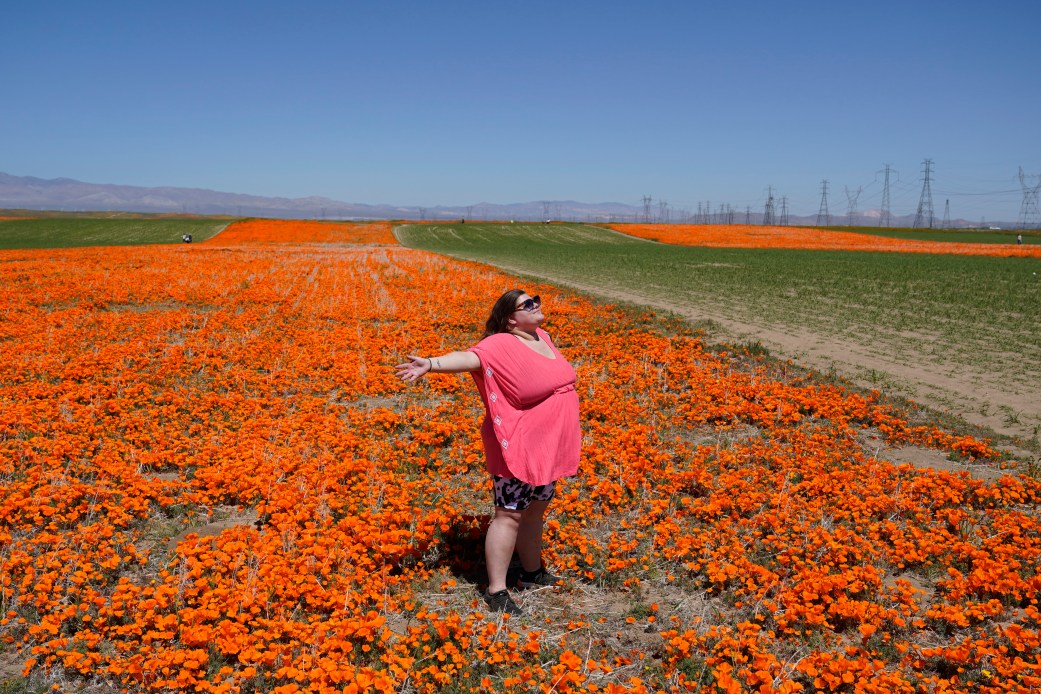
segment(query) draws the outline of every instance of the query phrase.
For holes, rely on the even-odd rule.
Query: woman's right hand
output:
[[[415,355],[408,355],[408,362],[399,364],[395,367],[397,375],[404,381],[409,382],[414,381],[429,372],[431,367],[431,363],[429,359]]]

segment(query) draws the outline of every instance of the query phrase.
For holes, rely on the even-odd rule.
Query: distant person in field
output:
[[[1018,234],[1017,237],[1017,244],[1021,245],[1023,242],[1023,238],[1022,234]]]
[[[540,299],[516,288],[503,294],[495,303],[486,322],[483,339],[469,349],[431,357],[408,355],[408,362],[396,366],[396,373],[407,383],[433,372],[449,373],[470,372],[487,411],[481,429],[496,510],[484,542],[489,585],[483,597],[492,610],[520,615],[521,611],[509,594],[506,577],[515,550],[522,566],[517,586],[523,588],[557,585],[561,580],[546,570],[541,557],[544,516],[554,496],[556,481],[577,474],[581,441],[575,371],[540,326],[545,321]]]
[[[183,234],[182,237],[182,241],[185,243],[189,243],[189,245],[192,241],[192,235],[190,234]]]

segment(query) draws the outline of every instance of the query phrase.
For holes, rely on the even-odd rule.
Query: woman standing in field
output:
[[[520,609],[510,597],[506,583],[507,570],[515,550],[521,561],[520,588],[557,584],[560,580],[545,569],[541,557],[544,515],[554,495],[556,480],[577,474],[581,439],[575,372],[540,326],[544,321],[540,298],[517,289],[505,293],[495,302],[485,326],[484,338],[470,349],[432,357],[408,355],[408,361],[395,367],[399,376],[408,383],[432,372],[450,373],[469,372],[474,379],[486,410],[481,432],[494,493],[495,513],[486,535],[485,552],[489,585],[484,597],[491,609],[520,615]]]

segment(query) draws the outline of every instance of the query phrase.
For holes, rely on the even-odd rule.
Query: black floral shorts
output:
[[[508,510],[523,511],[534,501],[550,501],[555,493],[555,482],[551,482],[545,485],[534,486],[515,478],[493,476],[495,506],[504,508]]]

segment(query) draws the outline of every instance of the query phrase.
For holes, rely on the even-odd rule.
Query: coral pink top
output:
[[[578,397],[575,387],[576,376],[573,368],[557,349],[547,333],[537,328],[537,335],[551,347],[555,358],[551,359],[536,352],[511,333],[501,333],[487,337],[470,349],[480,358],[482,370],[471,372],[487,410],[481,429],[489,474],[516,478],[533,485],[542,485],[577,473],[581,442]]]

